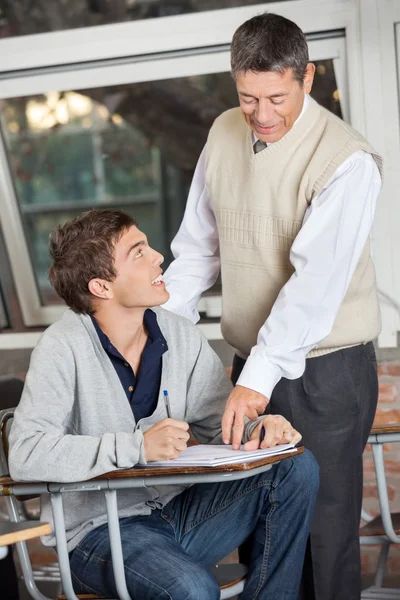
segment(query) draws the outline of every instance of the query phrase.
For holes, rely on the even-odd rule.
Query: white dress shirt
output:
[[[381,188],[381,177],[375,161],[369,153],[359,151],[352,154],[338,169],[306,210],[301,228],[291,247],[290,261],[295,271],[281,290],[269,316],[259,332],[256,345],[252,349],[237,384],[254,390],[270,398],[274,387],[282,377],[293,379],[300,377],[304,371],[307,353],[329,335],[372,227],[377,198]],[[171,298],[163,307],[187,317],[196,323],[199,318],[197,307],[201,294],[215,283],[220,271],[220,261],[218,231],[205,180],[205,147],[200,156],[193,179],[182,224],[171,245],[175,259],[165,273],[164,279]],[[304,113],[309,102],[307,95],[298,121]]]

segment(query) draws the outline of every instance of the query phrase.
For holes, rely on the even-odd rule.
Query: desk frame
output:
[[[117,505],[117,490],[141,488],[150,486],[224,482],[244,479],[269,470],[273,463],[299,455],[304,451],[302,447],[292,452],[274,456],[247,463],[214,468],[200,467],[178,468],[161,467],[157,468],[147,467],[113,471],[92,480],[70,483],[17,483],[6,477],[0,477],[0,495],[5,496],[11,520],[15,522],[20,521],[16,496],[30,496],[40,494],[50,494],[53,514],[57,551],[63,588],[68,600],[78,600],[73,589],[67,545],[62,494],[73,492],[103,491],[105,499],[114,574],[119,600],[132,600],[127,589],[125,575]],[[22,542],[16,545],[28,591],[35,600],[51,600],[39,592],[34,581],[26,545]],[[244,581],[221,591],[221,600],[240,593],[243,589]]]

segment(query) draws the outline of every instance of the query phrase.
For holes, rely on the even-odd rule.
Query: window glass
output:
[[[2,100],[0,106],[0,120],[24,229],[38,286],[43,304],[58,302],[46,278],[49,263],[48,237],[51,230],[58,224],[93,207],[116,207],[131,213],[148,236],[150,244],[165,256],[165,268],[171,260],[170,243],[181,222],[194,169],[212,123],[221,112],[238,104],[234,83],[229,73],[212,74],[77,91],[49,92],[43,95]],[[317,70],[313,97],[341,117],[340,102],[331,59],[316,62]]]
[[[2,0],[0,7],[0,38],[93,26],[153,18],[170,16],[244,6],[263,4],[277,0],[64,0],[56,2],[52,0]]]

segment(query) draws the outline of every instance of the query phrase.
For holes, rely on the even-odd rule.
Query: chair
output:
[[[76,596],[73,590],[67,547],[63,508],[63,494],[70,492],[89,491],[103,491],[106,504],[113,568],[119,600],[140,600],[130,598],[126,585],[117,507],[117,490],[138,488],[149,485],[190,484],[195,483],[224,481],[245,478],[262,472],[271,468],[272,463],[301,453],[304,449],[300,448],[282,456],[277,455],[246,465],[229,465],[229,467],[218,467],[212,470],[200,467],[180,468],[155,468],[120,470],[106,474],[89,481],[65,484],[55,483],[16,483],[8,477],[0,477],[0,495],[5,496],[11,520],[17,522],[21,519],[17,509],[17,496],[25,496],[35,494],[50,494],[53,512],[54,528],[59,565],[64,591],[68,600],[95,600],[97,596],[89,595]],[[247,570],[244,565],[221,565],[214,567],[213,571],[220,586],[221,600],[231,598],[243,590]],[[23,542],[16,544],[26,585],[31,596],[36,600],[48,600],[37,588],[33,578],[26,546]],[[7,468],[7,423],[12,419],[14,409],[0,411],[0,432],[3,442],[0,452],[0,458]]]
[[[383,452],[383,443],[389,443],[400,442],[400,425],[387,425],[372,428],[368,441],[372,448],[378,491],[380,510],[380,515],[374,518],[363,511],[362,518],[366,523],[360,530],[360,545],[381,545],[381,549],[373,586],[363,591],[361,596],[362,600],[382,600],[387,599],[400,600],[400,589],[383,588],[383,581],[386,569],[388,556],[391,544],[400,544],[400,513],[391,513],[388,495]]]

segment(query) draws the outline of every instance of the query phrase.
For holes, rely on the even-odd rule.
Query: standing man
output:
[[[266,410],[284,415],[303,435],[305,445],[312,450],[320,466],[321,484],[303,577],[303,596],[309,600],[358,600],[360,596],[360,557],[358,533],[362,495],[362,455],[374,416],[377,400],[376,363],[372,341],[381,329],[374,268],[370,255],[369,238],[376,202],[381,186],[382,160],[361,135],[310,98],[315,68],[309,61],[306,37],[296,24],[276,14],[264,14],[248,20],[235,31],[231,48],[231,66],[241,107],[229,110],[215,120],[195,171],[184,220],[171,248],[176,259],[167,271],[165,278],[171,298],[164,307],[198,320],[197,305],[201,293],[213,285],[221,269],[223,304],[221,328],[225,339],[236,350],[232,373],[233,388],[223,418],[223,438],[237,447],[242,436],[245,416],[254,419]]]

